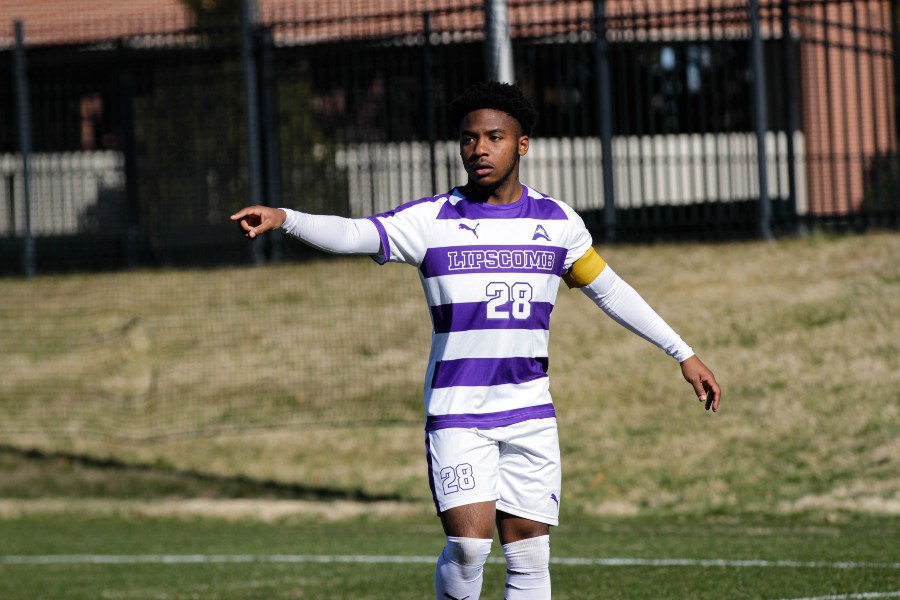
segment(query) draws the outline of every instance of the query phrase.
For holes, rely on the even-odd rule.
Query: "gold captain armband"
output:
[[[592,246],[583,256],[574,263],[569,271],[563,275],[563,279],[569,288],[581,288],[591,283],[602,272],[606,265],[605,261],[596,252]]]

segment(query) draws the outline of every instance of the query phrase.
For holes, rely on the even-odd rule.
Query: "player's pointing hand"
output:
[[[287,216],[283,210],[264,206],[257,205],[244,208],[231,216],[230,219],[237,222],[245,237],[251,240],[266,232],[279,228],[284,222]]]
[[[717,412],[720,400],[721,391],[715,377],[709,368],[695,355],[681,362],[681,367],[684,378],[693,386],[699,401],[704,402],[706,410],[712,408],[713,412]]]

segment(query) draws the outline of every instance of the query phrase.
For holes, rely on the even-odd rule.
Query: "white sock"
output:
[[[507,571],[505,600],[549,600],[551,596],[551,584],[549,568],[550,550],[549,535],[545,535],[513,542],[502,546],[507,563]]]
[[[491,548],[492,540],[488,539],[457,537],[448,536],[446,544],[438,560],[435,576],[436,600],[478,600],[481,593],[483,570]]]

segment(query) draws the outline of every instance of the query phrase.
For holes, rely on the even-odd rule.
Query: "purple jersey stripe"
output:
[[[367,218],[372,222],[373,222],[378,232],[381,241],[382,253],[382,257],[373,256],[373,259],[382,264],[386,263],[390,261],[390,245],[386,230],[381,222],[374,215]]]
[[[507,318],[488,318],[487,313],[488,302],[465,302],[431,307],[432,320],[434,332],[439,334],[444,333],[491,329],[510,329],[549,330],[550,317],[554,304],[547,302],[530,302],[530,314],[527,319]],[[499,313],[510,315],[514,303],[510,301],[493,308]]]
[[[431,385],[432,389],[446,388],[458,386],[488,386],[523,383],[541,378],[547,377],[548,359],[544,357],[510,357],[506,358],[468,358],[439,361],[435,363]]]
[[[561,247],[540,245],[508,246],[494,245],[482,246],[457,246],[430,248],[426,251],[420,270],[424,278],[449,275],[479,273],[540,273],[561,276],[565,262],[566,249]]]
[[[555,410],[552,403],[547,404],[491,413],[473,414],[453,414],[428,416],[426,420],[426,431],[431,431],[448,428],[485,428],[506,426],[532,419],[555,418]]]
[[[524,187],[522,196],[518,201],[507,204],[489,204],[463,198],[455,203],[448,202],[443,205],[437,216],[437,220],[474,219],[520,219],[525,218],[541,220],[568,220],[567,215],[557,203],[551,200],[534,198],[527,196]]]

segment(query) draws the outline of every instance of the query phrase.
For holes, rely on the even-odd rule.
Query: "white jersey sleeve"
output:
[[[320,250],[340,254],[362,254],[375,255],[379,254],[380,240],[376,227],[368,219],[355,219],[326,215],[313,215],[289,209],[281,208],[288,215],[281,227],[288,234]]]
[[[662,349],[680,363],[694,355],[693,350],[650,306],[631,286],[617,275],[607,264],[598,276],[589,284],[581,288],[584,294],[616,322]]]

